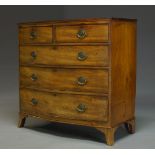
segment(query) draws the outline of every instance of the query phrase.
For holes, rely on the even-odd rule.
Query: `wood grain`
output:
[[[137,21],[137,19],[121,18],[81,18],[83,19],[79,18],[81,19],[71,19],[57,20],[41,21],[37,21],[33,22],[35,21],[23,22],[18,24],[20,28],[21,27],[37,26],[45,26],[60,25],[72,25],[72,24],[74,25],[79,24],[77,25],[86,24],[94,24],[95,22],[96,26],[98,24],[107,24],[113,21],[124,21],[133,22]]]
[[[135,133],[135,106],[136,84],[136,19],[101,18],[99,19],[60,20],[23,23],[19,24],[19,34],[20,66],[20,108],[19,127],[23,127],[27,116],[30,116],[56,122],[60,122],[79,125],[93,126],[105,134],[106,142],[109,145],[113,145],[115,131],[120,125],[124,124],[129,133]],[[86,37],[82,39],[77,38],[77,32],[82,29],[86,31]],[[87,55],[87,59],[80,61],[77,58],[78,53],[82,51]],[[77,79],[80,77],[84,77],[87,81],[85,85],[81,86],[77,84]],[[77,111],[78,104],[84,104],[86,108],[83,114]],[[37,104],[33,105],[31,101],[32,97],[38,100]],[[32,39],[30,35],[32,31],[37,35]],[[33,73],[38,78],[33,81],[31,77]],[[36,55],[35,60],[31,55],[34,51]]]
[[[34,44],[41,43],[39,44],[46,43],[52,43],[52,27],[26,27],[24,28],[20,28],[19,31],[19,44],[27,44],[29,43]],[[31,32],[34,32],[36,36],[32,39],[31,36]]]
[[[129,134],[134,134],[135,132],[135,118],[134,118],[130,120],[129,120],[124,123],[125,127]]]
[[[103,66],[101,67],[108,66],[109,64],[109,55],[108,46],[63,46],[58,46],[55,48],[54,48],[51,46],[20,46],[20,60],[21,64],[41,65],[61,66]],[[86,59],[82,61],[78,60],[78,56],[79,52],[84,52],[87,57]],[[32,52],[35,52],[36,56],[36,58],[33,58],[31,55]]]
[[[82,25],[70,26],[57,26],[56,29],[56,42],[105,42],[109,40],[108,29],[108,24],[103,24],[105,25],[84,25],[80,26]],[[77,34],[80,29],[82,29],[86,31],[87,35],[84,39],[79,39],[77,36]]]
[[[117,127],[105,128],[106,127],[102,128],[97,127],[97,129],[103,133],[105,137],[106,143],[111,146],[114,144],[115,137],[115,133],[117,129]]]
[[[112,39],[112,47],[111,45],[112,50],[111,55],[111,66],[112,70],[111,75],[111,116],[112,126],[113,126],[122,122],[126,120],[128,120],[134,117],[135,113],[135,104],[136,84],[136,22],[114,21],[112,23],[112,33],[111,31]]]
[[[93,97],[81,95],[72,95],[49,93],[42,92],[29,90],[27,89],[21,89],[20,91],[22,107],[20,108],[24,111],[26,111],[31,114],[35,113],[36,114],[48,115],[50,117],[54,116],[71,119],[86,120],[91,121],[89,120],[102,121],[107,121],[107,113],[108,103],[106,98],[104,97],[99,97],[93,96]],[[79,104],[83,103],[86,107],[86,111],[84,112],[79,112],[76,110]],[[38,99],[38,103],[34,106],[31,102],[32,98]],[[97,109],[93,107],[98,107]]]
[[[52,69],[47,68],[29,67],[21,67],[20,70],[20,82],[21,86],[28,87],[33,87],[41,89],[41,88],[45,89],[54,90],[69,91],[86,92],[90,92],[107,93],[108,91],[108,71],[104,70],[97,69],[93,70],[89,69],[58,69],[50,68]],[[77,80],[79,77],[83,77],[87,79],[87,81],[86,85],[81,86],[77,84]],[[32,81],[31,78],[32,74],[34,74],[37,76],[37,80],[36,81]],[[98,81],[103,81],[99,83]]]
[[[44,26],[59,25],[73,25],[71,24],[76,25],[74,24],[78,25],[81,24],[79,25],[84,24],[106,24],[110,22],[111,20],[111,18],[86,18],[84,19],[74,19],[66,20],[68,19],[60,20],[56,20],[42,21],[30,22],[26,22],[18,23],[19,28],[20,27],[35,26]]]

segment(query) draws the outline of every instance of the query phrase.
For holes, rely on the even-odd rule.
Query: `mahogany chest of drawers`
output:
[[[129,133],[134,133],[135,129],[135,111],[136,65],[136,19],[112,19],[103,18],[101,19],[91,19],[73,20],[51,21],[37,22],[19,23],[19,55],[20,64],[19,68],[20,80],[20,102],[19,127],[23,127],[27,116],[30,116],[47,120],[78,125],[83,125],[93,127],[104,133],[107,144],[111,146],[114,142],[114,135],[117,128],[123,124]]]

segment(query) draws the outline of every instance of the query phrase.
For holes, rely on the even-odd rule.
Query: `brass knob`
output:
[[[34,74],[32,74],[31,77],[32,81],[35,81],[39,78]]]
[[[83,52],[79,52],[77,58],[78,60],[83,61],[87,59],[87,55]]]
[[[86,84],[87,82],[86,78],[82,77],[79,77],[77,81],[78,85],[82,86]]]
[[[85,105],[81,103],[81,104],[78,105],[76,109],[77,111],[83,113],[81,112],[85,112],[87,108],[86,107]]]
[[[36,52],[34,51],[33,52],[32,50],[31,55],[34,60],[37,56]]]
[[[30,39],[35,39],[37,37],[37,33],[33,31],[30,33]]]
[[[37,105],[38,104],[38,100],[34,98],[33,99],[32,97],[31,102],[33,105]]]
[[[86,31],[84,29],[80,29],[77,34],[77,37],[80,39],[84,39],[87,35]]]

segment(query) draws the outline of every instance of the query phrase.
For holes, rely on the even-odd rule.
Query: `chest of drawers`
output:
[[[29,116],[57,122],[94,127],[104,134],[108,145],[112,145],[114,142],[114,135],[117,128],[123,124],[129,133],[134,133],[135,129],[135,109],[136,63],[136,19],[91,19],[73,20],[51,21],[37,22],[19,23],[19,54],[20,98],[19,127],[23,127],[27,116]]]

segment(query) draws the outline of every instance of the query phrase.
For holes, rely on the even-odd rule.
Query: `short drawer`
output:
[[[44,115],[51,117],[59,117],[63,118],[79,120],[94,121],[107,121],[108,115],[108,102],[107,98],[99,96],[76,95],[66,94],[59,94],[43,92],[39,91],[35,91],[28,89],[22,89],[21,88],[20,93],[21,110],[33,115],[37,116]]]
[[[56,29],[56,41],[59,42],[105,42],[109,41],[109,29],[108,24],[104,24],[102,25],[85,25],[67,26],[57,26]]]
[[[108,46],[56,46],[53,50],[53,47],[51,46],[20,46],[20,62],[21,64],[38,65],[47,65],[62,66],[66,65],[77,66],[102,66],[100,67],[108,66],[109,62],[108,50]]]
[[[63,91],[69,91],[86,92],[103,93],[107,93],[108,91],[108,72],[107,70],[97,69],[65,69],[49,68],[29,67],[20,67],[20,82],[21,86],[26,87],[32,87],[42,89],[54,90]]]
[[[24,28],[20,28],[19,31],[19,43],[22,44],[28,44],[31,43],[29,44],[37,43],[35,44],[40,43],[51,43],[52,41],[52,27],[22,27]]]

